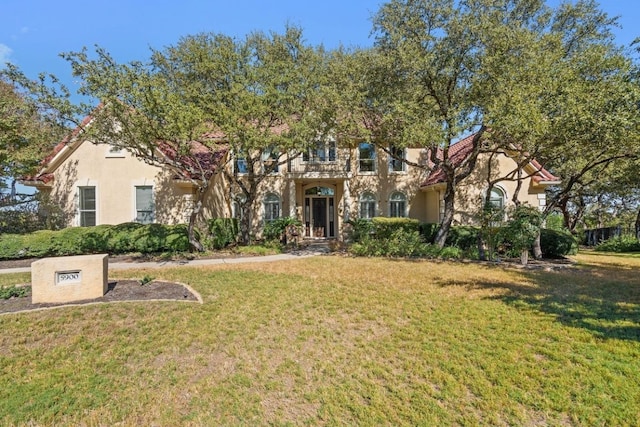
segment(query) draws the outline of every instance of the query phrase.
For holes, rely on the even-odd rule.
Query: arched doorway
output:
[[[335,237],[335,188],[331,187],[313,185],[305,189],[304,204],[304,213],[305,237],[312,238],[320,238]]]

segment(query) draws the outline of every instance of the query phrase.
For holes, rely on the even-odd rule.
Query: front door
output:
[[[322,238],[323,237],[327,237],[327,198],[311,198],[312,206],[312,216],[311,220],[313,224],[312,233],[312,237]]]

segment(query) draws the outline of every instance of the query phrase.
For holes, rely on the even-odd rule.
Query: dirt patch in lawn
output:
[[[162,281],[153,281],[142,285],[139,280],[110,280],[108,284],[108,289],[104,296],[90,300],[77,301],[72,303],[43,303],[33,304],[31,301],[31,287],[27,285],[28,293],[23,297],[14,297],[7,299],[0,299],[0,314],[69,305],[106,302],[127,301],[164,300],[189,301],[197,302],[201,300],[197,294],[186,286],[178,283]]]

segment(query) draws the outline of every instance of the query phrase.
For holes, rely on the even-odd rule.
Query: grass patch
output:
[[[623,425],[635,422],[640,411],[640,285],[635,274],[640,259],[604,257],[589,254],[577,256],[578,269],[556,272],[512,270],[476,264],[333,257],[317,257],[277,263],[244,264],[152,271],[166,279],[190,284],[203,296],[205,304],[137,303],[88,306],[0,316],[0,424],[19,424],[302,425]],[[113,272],[124,276],[142,277],[151,270]]]

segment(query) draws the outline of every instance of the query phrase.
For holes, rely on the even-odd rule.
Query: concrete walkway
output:
[[[270,262],[305,258],[320,255],[328,252],[324,250],[311,250],[307,249],[283,254],[260,256],[253,256],[230,258],[220,258],[172,261],[134,262],[109,262],[109,270],[147,269],[151,269],[168,268],[186,266],[203,266],[225,264],[254,263]],[[0,274],[31,272],[31,267],[23,267],[21,268],[14,268],[0,269]]]

